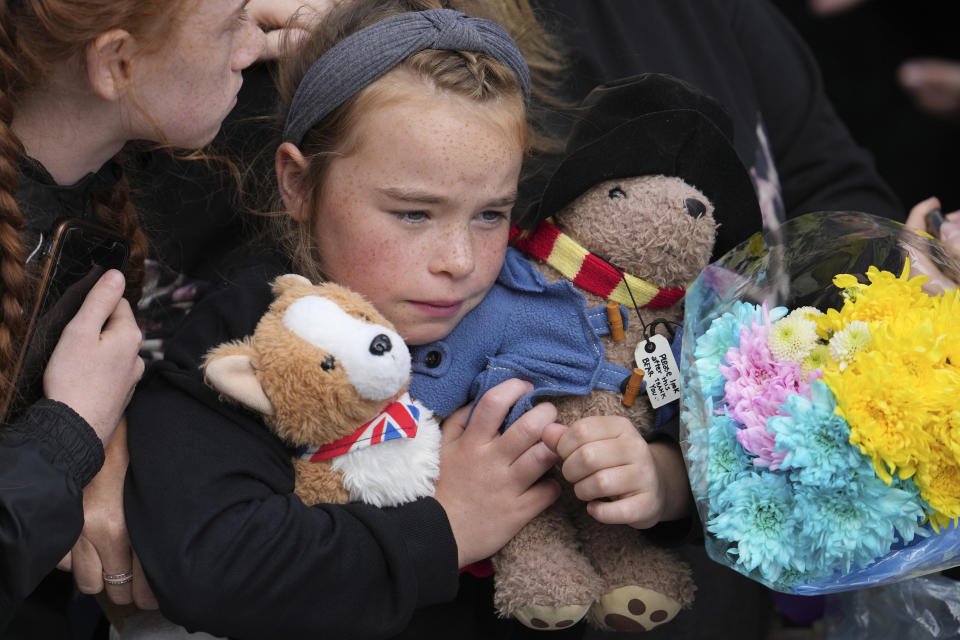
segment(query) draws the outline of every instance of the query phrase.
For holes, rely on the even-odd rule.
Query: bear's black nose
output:
[[[372,354],[378,356],[383,355],[391,350],[392,346],[391,342],[388,336],[384,334],[379,334],[371,342],[369,349]]]

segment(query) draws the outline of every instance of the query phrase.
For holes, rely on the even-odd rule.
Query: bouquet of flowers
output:
[[[922,289],[926,277],[911,275],[911,259],[935,266],[956,280],[960,269],[935,240],[912,232],[897,223],[861,213],[816,213],[789,221],[782,229],[781,241],[766,242],[759,233],[708,267],[687,292],[681,372],[684,382],[680,429],[691,482],[710,557],[774,589],[808,595],[876,585],[937,571],[960,563],[960,289],[931,296]]]

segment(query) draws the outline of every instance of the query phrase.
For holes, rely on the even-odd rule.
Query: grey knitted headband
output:
[[[298,86],[285,123],[283,141],[299,144],[308,130],[351,97],[389,71],[412,54],[425,49],[454,50],[486,53],[510,68],[519,79],[525,98],[530,96],[530,77],[526,61],[504,28],[494,22],[470,17],[449,8],[401,13],[387,18],[352,34],[332,47],[314,63]]]

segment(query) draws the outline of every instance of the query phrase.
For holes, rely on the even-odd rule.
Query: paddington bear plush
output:
[[[300,275],[289,274],[278,277],[271,285],[275,298],[250,337],[215,347],[204,357],[204,379],[225,398],[260,413],[266,423],[281,439],[298,450],[294,460],[296,493],[306,504],[364,502],[378,506],[393,506],[432,495],[439,468],[440,429],[431,412],[410,399],[406,391],[410,376],[410,356],[406,345],[391,325],[359,294],[334,284],[314,285]]]
[[[667,361],[677,359],[684,289],[708,263],[718,241],[723,247],[736,239],[725,237],[721,223],[726,220],[761,220],[756,197],[747,172],[732,147],[729,119],[716,101],[679,79],[657,74],[646,74],[596,88],[583,102],[581,116],[569,137],[564,156],[528,217],[537,223],[516,237],[515,246],[529,255],[548,282],[571,281],[592,307],[612,304],[611,323],[626,322],[622,337],[612,328],[602,336],[607,367],[622,367],[622,391],[596,390],[589,394],[551,397],[559,412],[558,422],[568,424],[590,415],[624,415],[649,439],[677,439],[675,401],[654,407],[676,396],[678,381]],[[494,558],[496,607],[502,614],[513,616],[533,629],[565,629],[584,616],[596,627],[615,630],[645,631],[672,619],[693,601],[694,586],[689,568],[673,554],[630,526],[600,524],[587,515],[584,504],[568,491],[563,499],[529,524]],[[630,371],[645,370],[648,391],[629,404]]]

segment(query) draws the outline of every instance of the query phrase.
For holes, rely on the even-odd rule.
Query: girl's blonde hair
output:
[[[33,296],[33,283],[26,266],[26,250],[21,233],[25,223],[23,215],[15,199],[18,188],[18,160],[24,150],[11,127],[18,98],[26,91],[43,87],[53,67],[67,60],[80,60],[84,51],[99,35],[113,29],[125,29],[148,48],[160,46],[180,23],[178,11],[184,0],[0,0],[0,385],[7,385],[17,346],[25,330],[27,308]],[[130,201],[128,182],[123,177],[113,188],[94,195],[94,212],[99,221],[124,235],[129,241],[131,250],[127,278],[127,297],[134,301],[139,297],[147,244]]]
[[[386,18],[403,12],[448,8],[496,21],[506,28],[526,57],[533,76],[535,99],[548,95],[549,78],[562,67],[559,58],[554,59],[549,36],[542,29],[526,0],[371,0],[367,1],[353,0],[340,6],[325,17],[292,56],[282,61],[277,72],[281,106],[278,115],[281,130],[298,86],[315,61],[338,42],[351,34]],[[523,95],[518,78],[507,66],[487,54],[461,51],[423,50],[410,56],[396,67],[425,80],[439,90],[463,97],[482,105],[515,103],[522,114]],[[385,84],[389,74],[351,98],[307,132],[299,147],[309,163],[301,178],[306,210],[310,212],[320,195],[332,159],[347,152],[354,141],[357,120],[370,109],[382,104],[384,96],[397,94],[396,83]],[[287,215],[275,215],[272,243],[293,259],[293,268],[314,280],[324,280],[314,241],[313,215],[300,222]],[[552,142],[538,131],[529,110],[520,127],[521,143],[527,152],[555,147]]]

